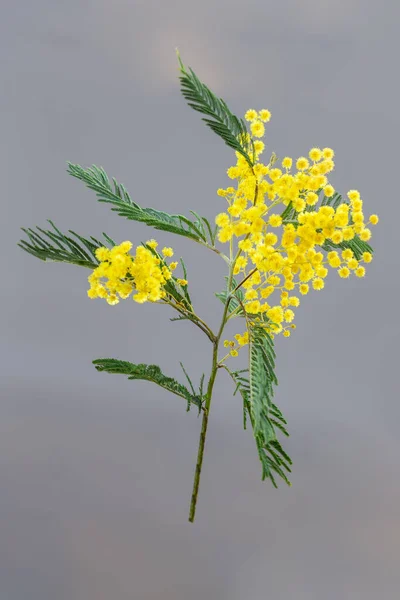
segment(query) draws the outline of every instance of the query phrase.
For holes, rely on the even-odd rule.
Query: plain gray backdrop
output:
[[[1,93],[0,97],[2,186],[0,450],[0,600],[277,600],[398,599],[400,586],[400,502],[398,265],[399,179],[399,5],[397,1],[335,0],[230,1],[154,0],[3,0],[1,15]],[[291,436],[285,446],[294,459],[292,489],[263,482],[251,432],[242,430],[241,406],[225,373],[218,374],[195,525],[186,522],[201,421],[194,410],[187,415],[184,401],[148,384],[96,372],[90,361],[103,356],[159,364],[167,374],[181,378],[180,359],[196,380],[210,368],[211,349],[205,336],[186,322],[171,323],[169,309],[125,301],[114,307],[87,298],[87,271],[74,266],[37,261],[17,247],[21,226],[44,226],[50,218],[62,229],[98,236],[103,230],[119,242],[129,238],[136,244],[153,236],[186,258],[191,290],[200,314],[215,327],[223,307],[212,293],[223,288],[224,263],[197,245],[119,218],[65,171],[67,161],[100,165],[125,184],[138,204],[188,215],[191,208],[212,218],[225,207],[215,190],[228,184],[226,170],[233,162],[233,153],[206,127],[180,96],[175,46],[186,63],[240,116],[250,107],[271,109],[272,119],[267,130],[268,150],[299,157],[315,145],[334,147],[337,165],[331,181],[338,190],[360,189],[367,212],[381,216],[372,241],[376,254],[365,279],[342,280],[332,271],[323,292],[310,293],[297,311],[297,330],[290,340],[276,339],[278,386],[275,398],[288,419]]]

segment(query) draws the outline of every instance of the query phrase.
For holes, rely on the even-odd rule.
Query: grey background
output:
[[[400,520],[398,362],[398,278],[399,160],[398,3],[355,0],[217,1],[3,0],[0,42],[2,92],[0,96],[2,187],[0,442],[0,596],[2,600],[155,600],[368,599],[399,597]],[[277,339],[279,387],[275,398],[288,418],[291,436],[285,445],[294,458],[293,487],[275,489],[260,480],[260,469],[250,431],[242,432],[240,404],[223,372],[216,384],[196,524],[187,523],[187,513],[201,421],[180,400],[153,386],[95,372],[90,360],[105,356],[160,364],[167,373],[180,377],[179,359],[197,380],[211,362],[209,341],[187,323],[170,323],[168,309],[125,301],[115,307],[87,299],[87,271],[73,266],[39,262],[17,248],[20,226],[44,225],[49,217],[60,227],[95,236],[104,231],[117,240],[131,239],[136,244],[154,235],[162,243],[169,242],[188,263],[191,290],[203,317],[216,326],[222,308],[211,293],[223,287],[224,264],[201,247],[118,218],[65,172],[65,161],[101,165],[126,185],[139,204],[188,214],[190,207],[212,217],[224,206],[215,189],[228,184],[225,171],[232,163],[232,154],[180,97],[174,49],[178,45],[184,60],[240,115],[249,107],[271,109],[267,140],[270,151],[298,156],[314,145],[334,147],[336,154],[335,188],[360,188],[368,213],[377,212],[381,219],[372,239],[377,254],[364,280],[343,281],[331,272],[325,291],[308,296],[297,313],[297,330],[290,340]]]

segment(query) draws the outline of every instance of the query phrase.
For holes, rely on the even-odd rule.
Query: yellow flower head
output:
[[[253,121],[257,119],[257,111],[256,111],[253,109],[249,109],[245,114],[245,120],[249,121],[249,122]]]
[[[296,168],[300,171],[302,171],[306,170],[309,166],[309,162],[307,158],[303,157],[299,157],[296,162]]]
[[[251,123],[250,129],[254,137],[263,137],[263,136],[265,132],[265,128],[263,122],[259,120],[256,120]]]
[[[290,169],[292,166],[292,158],[288,157],[284,157],[282,161],[282,166],[287,169]]]
[[[322,157],[322,152],[320,149],[320,148],[315,147],[311,149],[309,153],[309,157],[312,161],[317,162],[315,161],[320,161]]]
[[[330,148],[327,147],[322,150],[322,154],[325,159],[333,159],[334,155],[334,151]]]
[[[269,110],[265,109],[262,109],[258,114],[259,118],[264,122],[268,122],[271,118],[271,114]]]

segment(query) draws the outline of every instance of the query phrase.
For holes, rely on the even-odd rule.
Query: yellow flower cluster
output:
[[[168,265],[158,254],[143,246],[138,246],[134,255],[128,254],[132,247],[132,242],[126,241],[110,249],[103,247],[96,250],[96,257],[100,261],[99,265],[88,278],[90,285],[88,292],[89,298],[105,298],[108,303],[112,305],[119,303],[119,298],[126,299],[134,292],[133,299],[140,304],[147,301],[155,302],[165,297],[164,285],[172,276],[172,272],[177,266],[176,261]],[[164,257],[173,257],[173,248],[163,248],[162,253]],[[150,240],[145,243],[149,248],[156,250],[158,243],[154,240]],[[183,286],[188,282],[184,280],[178,280]]]
[[[272,336],[281,332],[287,338],[293,326],[294,313],[291,307],[297,307],[300,303],[298,296],[288,294],[294,290],[305,296],[311,287],[316,290],[323,289],[329,266],[338,270],[340,277],[347,278],[352,272],[358,277],[365,276],[365,268],[359,262],[370,263],[373,256],[368,252],[363,252],[362,261],[356,259],[350,249],[325,253],[315,250],[326,242],[336,245],[351,240],[357,235],[362,241],[369,241],[372,232],[367,228],[363,212],[363,202],[358,191],[350,190],[344,200],[334,208],[329,201],[335,193],[334,187],[329,183],[327,175],[334,169],[334,151],[330,148],[312,148],[306,157],[302,156],[295,161],[290,157],[284,157],[279,168],[274,154],[267,165],[262,163],[259,158],[265,148],[261,139],[252,139],[256,161],[251,168],[242,155],[236,152],[237,163],[226,171],[229,178],[237,181],[237,186],[218,190],[216,194],[227,199],[227,210],[217,215],[215,221],[218,226],[218,238],[221,243],[230,242],[232,250],[234,238],[238,238],[238,251],[234,259],[234,275],[242,274],[245,280],[242,286],[245,291],[243,305],[248,317],[260,319]],[[269,120],[271,114],[266,110],[258,112],[252,109],[245,113],[245,119],[251,122],[252,138],[260,138],[264,133],[264,122]],[[281,215],[288,205],[295,211],[290,220],[283,220]],[[237,355],[236,343],[227,341],[233,355]],[[379,221],[377,215],[371,215],[368,222],[373,225]],[[277,290],[280,297],[272,302],[271,297]],[[315,207],[322,197],[324,202]],[[296,170],[292,172],[293,162]],[[238,339],[238,348],[242,345]]]

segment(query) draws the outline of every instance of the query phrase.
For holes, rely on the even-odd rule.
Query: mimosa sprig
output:
[[[90,269],[88,297],[105,299],[109,305],[117,305],[121,299],[133,298],[136,303],[150,302],[170,306],[178,315],[170,320],[190,320],[211,342],[211,368],[207,385],[203,374],[197,388],[181,363],[187,386],[166,375],[157,365],[136,364],[118,359],[102,358],[92,361],[97,370],[152,382],[185,400],[188,412],[193,404],[202,416],[202,421],[188,521],[194,522],[214,385],[219,371],[225,371],[231,378],[242,399],[244,429],[250,421],[262,470],[262,479],[269,479],[276,488],[278,477],[290,485],[291,460],[281,445],[278,434],[287,436],[286,421],[273,399],[276,384],[274,338],[280,334],[288,338],[294,329],[294,310],[311,290],[323,290],[329,268],[336,270],[341,278],[365,277],[365,264],[372,262],[369,224],[375,225],[379,218],[373,214],[365,221],[361,196],[357,190],[350,190],[345,197],[336,192],[327,177],[335,169],[333,149],[313,147],[307,154],[294,160],[286,155],[280,162],[273,152],[265,163],[260,158],[265,150],[265,125],[271,118],[270,110],[247,110],[243,119],[236,117],[224,101],[216,96],[190,69],[186,68],[178,54],[181,90],[190,107],[204,115],[203,122],[235,152],[236,162],[226,171],[233,184],[217,190],[217,195],[226,203],[214,219],[215,223],[192,210],[190,216],[174,215],[151,208],[144,208],[132,200],[125,187],[96,166],[87,169],[69,162],[68,172],[96,193],[98,201],[109,204],[118,215],[156,229],[185,237],[218,255],[227,265],[226,288],[214,295],[223,303],[219,328],[214,333],[193,305],[185,263],[171,260],[175,251],[170,247],[159,248],[154,238],[134,248],[130,240],[117,244],[104,232],[102,241],[94,237],[86,238],[72,231],[63,234],[50,220],[51,229],[22,229],[28,238],[19,242],[21,248],[40,259],[74,264]],[[237,319],[241,329],[232,340],[222,338],[226,325],[230,319]],[[243,369],[232,368],[226,363],[243,353],[247,347],[247,366]],[[227,253],[219,247],[228,243]],[[174,274],[180,267],[181,275]]]

